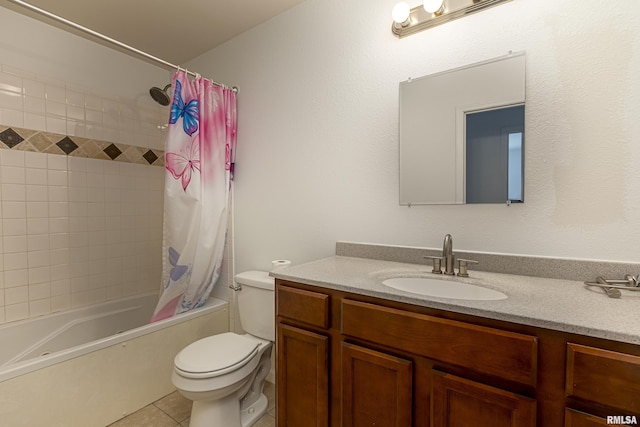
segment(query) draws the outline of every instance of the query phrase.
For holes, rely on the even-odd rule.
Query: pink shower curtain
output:
[[[218,86],[199,76],[190,82],[184,71],[180,70],[173,75],[173,93],[168,130],[165,146],[165,186],[163,252],[163,292],[151,321],[161,320],[203,305],[219,277],[223,254],[227,222],[227,213],[232,167],[236,138],[236,95],[232,90]]]

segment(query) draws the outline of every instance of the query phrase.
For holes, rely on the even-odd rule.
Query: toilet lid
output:
[[[190,377],[214,377],[234,370],[246,364],[257,352],[260,345],[259,341],[248,337],[229,332],[201,339],[189,345],[177,354],[174,360],[175,366],[183,375]]]

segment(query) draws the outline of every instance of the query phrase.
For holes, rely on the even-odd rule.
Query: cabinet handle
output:
[[[479,262],[474,260],[462,259],[458,258],[458,270],[459,270],[457,275],[460,277],[469,277],[468,270],[468,264],[479,264]]]
[[[442,274],[441,265],[442,267],[442,257],[436,256],[423,256],[424,259],[430,259],[434,262],[433,263],[432,273],[437,274]]]

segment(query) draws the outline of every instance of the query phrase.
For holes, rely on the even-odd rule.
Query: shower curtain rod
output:
[[[179,70],[182,69],[179,66],[157,57],[107,36],[71,21],[52,13],[24,1],[20,0],[7,0],[10,2],[19,5],[37,13],[86,33],[139,55],[163,65],[167,67]],[[235,92],[239,91],[237,87],[231,87],[209,79],[215,85],[231,89]],[[189,71],[184,67],[184,71],[190,76],[197,77],[197,73]]]

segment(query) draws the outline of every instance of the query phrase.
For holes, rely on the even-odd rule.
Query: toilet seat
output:
[[[182,376],[188,378],[213,378],[238,369],[248,363],[258,352],[261,342],[253,338],[228,332],[201,339],[189,345],[177,354],[174,360],[175,370]]]

